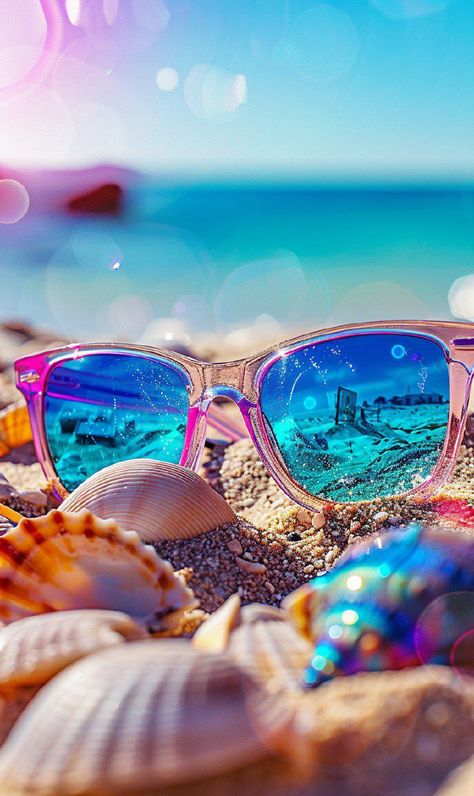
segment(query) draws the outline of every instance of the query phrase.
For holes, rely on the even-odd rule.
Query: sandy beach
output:
[[[224,602],[222,627],[227,627],[225,647],[254,675],[268,696],[275,692],[281,696],[280,669],[282,659],[293,684],[280,703],[289,711],[284,730],[305,750],[299,765],[273,748],[269,758],[228,773],[226,777],[206,775],[202,781],[170,784],[160,794],[220,794],[267,793],[259,782],[262,775],[269,779],[269,792],[285,795],[317,793],[326,796],[357,796],[386,792],[392,796],[434,796],[454,769],[474,754],[474,682],[446,668],[429,666],[406,671],[366,674],[337,679],[304,696],[299,690],[297,673],[310,648],[296,646],[292,652],[268,635],[280,615],[271,616],[264,621],[245,619],[245,606],[255,603],[278,607],[286,596],[312,578],[332,569],[347,546],[374,533],[408,525],[414,521],[447,529],[474,528],[474,417],[470,417],[454,474],[441,492],[428,502],[403,499],[377,499],[360,505],[336,506],[314,514],[292,502],[270,478],[249,439],[229,444],[212,441],[206,447],[200,470],[201,477],[226,500],[235,513],[236,520],[190,538],[161,539],[154,544],[157,553],[181,575],[197,600],[178,632],[189,639]],[[57,505],[29,443],[0,460],[0,494],[4,504],[28,517],[40,517]],[[7,324],[0,329],[0,352],[2,360],[0,407],[6,408],[18,399],[11,381],[11,362],[16,355],[55,343],[54,335],[40,334],[26,326]],[[235,594],[241,608],[228,608],[227,599]],[[257,664],[260,645],[266,650],[266,664]],[[7,520],[1,520],[2,531],[13,527]],[[277,649],[280,662],[277,667],[273,658]],[[0,700],[6,698],[0,687]]]

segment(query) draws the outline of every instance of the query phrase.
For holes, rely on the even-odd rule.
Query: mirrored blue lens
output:
[[[407,491],[428,479],[441,455],[449,417],[449,382],[448,367],[442,348],[434,341],[411,334],[393,333],[368,333],[313,343],[276,361],[266,372],[261,385],[260,404],[269,433],[290,476],[310,494],[338,502],[349,502],[399,494]]]
[[[51,456],[58,476],[65,487],[70,491],[95,472],[115,462],[142,457],[178,463],[183,448],[188,412],[188,399],[185,377],[177,369],[161,360],[126,354],[112,353],[88,355],[60,363],[53,369],[48,379],[44,403],[45,430]]]

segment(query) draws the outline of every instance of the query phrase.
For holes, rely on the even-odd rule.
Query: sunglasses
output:
[[[18,387],[26,398],[37,456],[45,472],[62,496],[102,468],[115,462],[142,457],[173,462],[196,470],[204,444],[211,403],[217,398],[229,398],[239,406],[247,429],[267,469],[283,491],[297,503],[315,510],[330,502],[351,503],[382,497],[412,495],[427,497],[448,480],[463,434],[474,373],[474,325],[448,322],[404,321],[368,323],[334,328],[288,340],[257,355],[233,362],[205,363],[185,355],[149,347],[117,344],[72,345],[19,359],[15,364]]]

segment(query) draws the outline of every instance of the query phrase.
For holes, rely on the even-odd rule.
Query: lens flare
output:
[[[207,64],[196,64],[190,71],[185,81],[184,90],[185,102],[193,114],[200,118],[219,123],[225,123],[233,120],[234,116],[241,106],[247,102],[247,82],[244,74],[234,74],[218,67]]]
[[[355,63],[360,47],[360,39],[354,24],[346,13],[332,6],[320,2],[298,15],[290,29],[288,37],[278,47],[279,59],[305,79],[321,82],[337,79],[348,73]]]
[[[170,67],[162,67],[156,74],[155,81],[158,88],[165,92],[172,92],[179,86],[179,77],[177,71]]]
[[[0,223],[7,224],[14,224],[23,218],[27,212],[29,207],[29,196],[25,187],[17,181],[12,179],[0,180]]]
[[[474,274],[470,274],[457,279],[451,286],[448,296],[449,303],[451,312],[455,317],[474,321]]]

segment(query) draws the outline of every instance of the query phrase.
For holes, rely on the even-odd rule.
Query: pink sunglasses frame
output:
[[[182,373],[187,382],[189,399],[188,421],[180,464],[196,471],[206,439],[207,417],[210,405],[215,398],[226,397],[238,405],[250,436],[271,476],[285,493],[296,502],[312,510],[317,510],[331,504],[329,500],[308,494],[289,474],[269,438],[259,401],[260,387],[267,371],[278,360],[298,351],[309,344],[367,333],[387,334],[401,332],[433,340],[444,352],[448,367],[450,383],[450,413],[443,449],[438,462],[428,479],[402,496],[429,497],[448,480],[454,466],[466,423],[471,388],[474,380],[474,324],[443,321],[389,321],[340,326],[298,336],[253,356],[230,362],[210,363],[197,360],[182,354],[156,348],[124,344],[75,344],[21,358],[15,362],[17,386],[26,399],[37,457],[45,474],[52,482],[58,496],[63,497],[68,494],[56,474],[47,443],[44,419],[43,403],[48,377],[52,369],[59,363],[82,356],[102,353],[131,354],[170,363]]]

